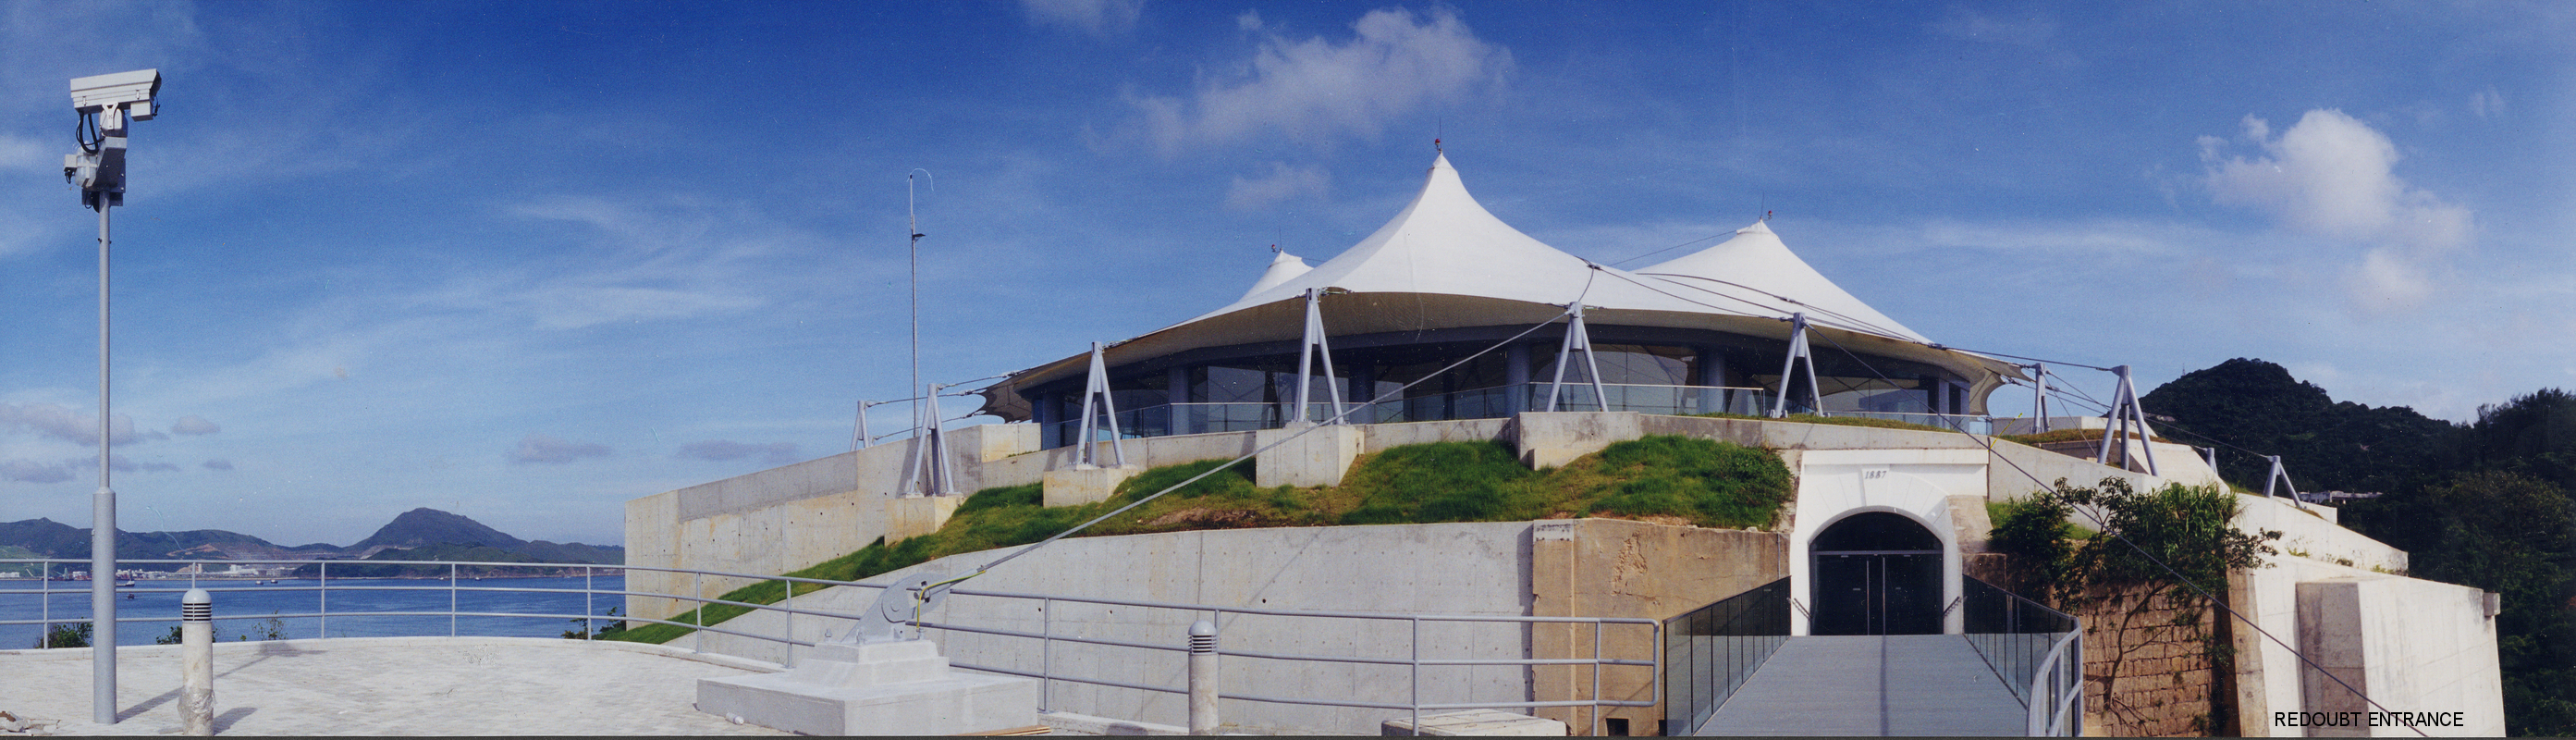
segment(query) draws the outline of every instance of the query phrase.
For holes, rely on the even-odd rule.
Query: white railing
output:
[[[1654,682],[1650,698],[1663,696],[1661,650],[1637,658],[1604,655],[1605,629],[1645,628],[1647,640],[1620,643],[1661,646],[1663,624],[1652,619],[1489,615],[1450,615],[1255,608],[964,589],[949,592],[956,596],[1037,602],[1040,626],[1036,632],[965,623],[961,620],[912,622],[914,627],[1033,641],[1038,654],[1037,670],[951,660],[957,668],[1039,679],[1042,711],[1051,708],[1056,683],[1071,683],[1186,695],[1186,686],[1166,686],[1064,673],[1055,658],[1060,642],[1173,653],[1176,664],[1187,660],[1187,640],[1176,630],[1169,641],[1121,640],[1060,633],[1072,621],[1056,618],[1057,605],[1074,604],[1174,611],[1219,622],[1228,615],[1405,623],[1408,637],[1404,654],[1321,655],[1218,642],[1218,655],[1289,664],[1403,667],[1411,694],[1402,698],[1285,696],[1245,691],[1219,693],[1222,698],[1254,702],[1401,711],[1418,721],[1422,713],[1477,708],[1587,707],[1596,727],[1604,707],[1653,707],[1659,702],[1601,699],[1601,674],[1606,667],[1646,668]],[[315,619],[317,637],[330,637],[329,618],[448,616],[450,636],[459,636],[458,617],[500,617],[584,622],[583,635],[598,636],[597,621],[668,625],[690,630],[688,649],[702,652],[704,635],[711,633],[784,644],[791,666],[795,649],[818,644],[795,638],[797,618],[852,621],[860,614],[798,607],[793,584],[883,590],[882,584],[662,567],[603,565],[434,561],[264,560],[119,560],[120,564],[185,566],[284,565],[315,568],[313,583],[257,585],[224,589],[274,592],[315,591],[313,612],[232,615],[216,604],[217,620]],[[1520,624],[1524,631],[1543,624],[1590,625],[1593,633],[1590,658],[1454,658],[1426,656],[1425,624]],[[1590,666],[1590,699],[1529,700],[1525,691],[1508,698],[1424,701],[1424,669],[1475,666]],[[460,595],[470,592],[583,594],[585,613],[463,611]],[[349,595],[382,592],[446,592],[450,600],[447,610],[330,610],[333,592]],[[447,577],[423,579],[423,585],[331,585],[331,567],[407,566],[447,569]],[[471,585],[465,569],[585,573],[583,589]],[[686,595],[595,587],[592,577],[632,571],[689,574],[692,591]],[[87,598],[88,590],[52,589],[53,581],[39,581],[36,588],[0,588],[0,599],[35,595],[41,602],[38,619],[0,620],[0,625],[38,625],[41,645],[50,626],[87,620],[53,615],[50,601],[56,596]],[[705,626],[692,623],[699,609],[720,605],[782,614],[776,634],[730,628],[728,620]],[[700,605],[670,618],[601,615],[596,601],[631,596],[667,599]],[[708,577],[763,581],[745,589],[777,584],[782,598],[772,605],[705,597],[703,587]],[[85,565],[86,559],[0,559],[0,565],[37,564],[42,575],[69,571],[55,565]],[[142,580],[121,592],[177,594],[186,587],[151,588],[143,584],[180,581],[172,576]],[[118,624],[178,622],[176,610],[166,616],[143,616],[121,611]],[[193,576],[189,584],[242,580],[208,574]],[[341,582],[382,576],[341,576]]]

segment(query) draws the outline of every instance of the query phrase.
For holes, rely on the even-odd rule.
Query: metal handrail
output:
[[[919,619],[909,624],[921,628],[1041,640],[1043,660],[1037,672],[951,661],[957,668],[1039,679],[1047,698],[1055,681],[1168,693],[1187,693],[1185,689],[1053,673],[1053,642],[1186,653],[1187,647],[1056,634],[1052,605],[1063,603],[1281,617],[1410,621],[1415,625],[1412,654],[1404,658],[1321,655],[1218,648],[1219,654],[1266,660],[1409,666],[1417,688],[1424,666],[1595,665],[1593,690],[1590,699],[1549,701],[1425,702],[1395,703],[1229,693],[1222,697],[1257,702],[1411,711],[1417,720],[1422,712],[1470,708],[1592,707],[1596,725],[1601,707],[1654,707],[1660,702],[1606,699],[1600,696],[1600,670],[1609,666],[1649,668],[1652,675],[1652,698],[1663,695],[1663,623],[1653,619],[1463,614],[1412,614],[1212,605],[954,588],[952,595],[1044,601],[1045,626],[1038,633]],[[459,568],[582,570],[585,576],[635,571],[689,574],[696,580],[711,577],[832,587],[887,588],[885,584],[656,566],[453,561],[260,559],[238,560],[135,559],[119,561],[129,565],[317,565],[312,584],[251,586],[229,590],[273,592],[312,591],[322,595],[317,612],[216,616],[216,620],[321,619],[320,635],[329,637],[327,618],[450,616],[452,636],[456,616],[597,621],[604,615],[461,611],[454,595],[460,592],[583,593],[586,601],[597,596],[661,598],[695,605],[693,610],[716,604],[786,614],[788,633],[776,635],[639,615],[604,617],[612,621],[667,625],[708,633],[779,643],[793,648],[817,645],[792,635],[795,615],[856,621],[858,614],[794,606],[792,584],[779,604],[762,604],[696,595],[598,588],[587,581],[580,589],[460,585]],[[1596,634],[1592,658],[1423,658],[1419,626],[1424,622],[1551,624],[1592,624]],[[449,610],[331,611],[326,594],[333,591],[449,591]],[[331,586],[330,565],[447,567],[448,575],[424,578],[436,586]],[[1606,625],[1643,626],[1652,631],[1648,644],[1659,647],[1645,660],[1605,657],[1599,631]],[[0,625],[51,624],[51,595],[82,592],[49,589],[50,579],[35,589],[0,589],[0,595],[39,595],[43,602],[38,620],[0,620]],[[51,576],[53,564],[86,562],[52,558],[0,559],[0,564],[40,563],[39,576]],[[118,616],[117,623],[173,622],[178,617]],[[187,589],[128,587],[127,593],[179,593]],[[234,579],[194,572],[189,581]],[[586,624],[585,634],[598,634]]]
[[[1962,601],[1967,605],[1968,640],[2027,709],[2026,728],[2034,735],[2080,733],[2082,649],[2082,623],[2074,616],[1976,579],[1963,577]],[[2036,643],[2027,640],[2032,637],[2051,637],[2048,650],[2037,661],[2025,663]],[[2001,613],[1986,613],[1988,601],[2000,602]],[[2013,650],[2015,643],[2027,648]]]

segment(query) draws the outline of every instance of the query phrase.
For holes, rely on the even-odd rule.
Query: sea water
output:
[[[281,578],[270,584],[238,579],[199,579],[194,585],[210,592],[218,641],[329,637],[450,636],[562,637],[566,631],[583,631],[582,613],[605,617],[612,608],[623,609],[623,575],[590,576],[405,579],[331,578],[325,591],[316,579]],[[191,585],[186,578],[141,580],[135,586],[118,588],[119,646],[152,645],[178,624],[181,598]],[[44,620],[54,624],[75,624],[90,619],[90,582],[44,581],[22,578],[0,578],[0,591],[51,590],[50,598],[39,594],[0,593],[0,622]],[[0,649],[35,648],[43,631],[38,624],[0,624]],[[436,615],[387,615],[383,612],[432,612]],[[463,613],[561,616],[468,616]],[[598,619],[594,629],[610,626],[611,619]]]

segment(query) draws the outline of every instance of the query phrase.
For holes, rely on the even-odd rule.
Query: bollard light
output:
[[[1218,702],[1220,690],[1217,648],[1217,628],[1210,620],[1197,620],[1189,629],[1188,687],[1188,717],[1190,733],[1194,735],[1214,735],[1219,725]]]
[[[181,629],[183,688],[180,711],[182,716],[184,733],[191,736],[211,736],[213,732],[213,675],[211,653],[213,641],[211,595],[203,588],[193,588],[183,596],[181,614]]]

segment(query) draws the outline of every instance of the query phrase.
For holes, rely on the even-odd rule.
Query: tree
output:
[[[2059,478],[2052,488],[2007,506],[1990,534],[1990,547],[2004,554],[2020,588],[2039,594],[2063,611],[2088,616],[2093,630],[2118,635],[2143,634],[2143,640],[2109,639],[2103,659],[2087,658],[2089,677],[2101,687],[2102,711],[2114,717],[2136,717],[2142,708],[2119,706],[2110,689],[2126,671],[2133,653],[2153,644],[2194,643],[2215,669],[2229,671],[2232,646],[2202,618],[2212,598],[2224,598],[2230,571],[2262,567],[2262,556],[2275,553],[2268,543],[2282,536],[2279,531],[2241,532],[2231,523],[2240,508],[2234,495],[2211,486],[2168,485],[2149,493],[2136,492],[2124,478],[2103,478],[2094,488],[2077,488]],[[2101,532],[2086,541],[2068,538],[2069,518],[2080,510]],[[2211,684],[2212,707],[2229,706],[2232,699]]]
[[[50,624],[34,648],[72,648],[91,647],[91,641],[94,636],[93,625],[89,621],[73,624]]]
[[[2529,475],[2505,470],[2480,470],[2458,473],[2441,484],[2348,507],[2347,516],[2356,529],[2409,552],[2413,576],[2465,585],[2500,594],[2501,610],[2497,616],[2498,656],[2504,679],[2508,731],[2515,735],[2576,735],[2576,664],[2576,573],[2576,508],[2565,489]]]
[[[2259,490],[2269,472],[2269,463],[2257,455],[2278,455],[2302,490],[2396,491],[2417,480],[2433,465],[2440,442],[2456,432],[2452,424],[2423,416],[2407,407],[2374,407],[2331,399],[2323,388],[2294,378],[2281,365],[2239,357],[2212,367],[2188,373],[2146,394],[2139,401],[2147,411],[2173,420],[2156,426],[2158,433],[2190,444],[2220,447],[2219,470],[2224,478],[2241,487]]]

